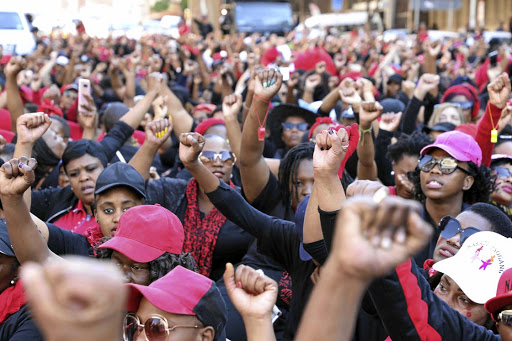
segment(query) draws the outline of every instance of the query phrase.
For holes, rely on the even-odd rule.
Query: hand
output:
[[[166,118],[167,114],[167,109],[166,105],[168,97],[169,96],[164,96],[158,95],[152,103],[152,105],[154,113],[154,119],[152,120],[157,120]]]
[[[377,181],[363,180],[356,180],[347,187],[346,196],[349,197],[361,195],[368,196],[372,196],[379,190],[384,192],[385,196],[389,196],[389,189],[381,183]]]
[[[421,101],[423,101],[427,93],[437,88],[439,84],[440,80],[440,79],[439,75],[435,75],[426,73],[420,77],[419,82],[414,92],[414,96],[418,98]]]
[[[230,94],[232,95],[225,96],[223,100],[222,106],[222,110],[224,117],[225,121],[231,119],[236,120],[242,106],[242,99],[241,95],[237,94]]]
[[[59,103],[60,99],[60,91],[58,87],[54,84],[52,84],[43,94],[41,100],[48,99],[52,100],[55,103]]]
[[[442,45],[439,40],[436,42],[432,42],[434,43],[427,42],[427,46],[428,54],[433,58],[437,58],[441,50]]]
[[[318,74],[312,74],[306,78],[305,85],[305,89],[308,90],[314,90],[317,86],[321,84],[321,76]]]
[[[37,161],[33,158],[28,160],[25,156],[18,159],[12,159],[9,161],[4,163],[0,168],[0,196],[14,196],[23,195],[26,190],[29,189],[35,180],[35,175],[34,170],[37,166]]]
[[[149,61],[149,73],[157,72],[161,72],[162,64],[163,64],[162,59],[157,55],[155,55],[151,57]]]
[[[163,119],[152,121],[146,124],[145,131],[145,135],[146,137],[144,143],[145,144],[151,145],[154,149],[158,149],[169,137],[172,131],[173,126],[172,122],[166,118]]]
[[[0,136],[0,154],[2,154],[6,145],[7,145],[7,141],[5,139],[1,134]]]
[[[353,87],[348,87],[346,88],[342,87],[342,88],[338,90],[340,97],[345,104],[351,105],[357,109],[358,109],[359,105],[361,104],[362,100],[359,94],[355,88]]]
[[[42,82],[42,79],[39,74],[34,74],[33,78],[32,78],[30,86],[32,90],[32,91],[36,92],[40,90]]]
[[[287,81],[287,85],[289,89],[295,89],[297,86],[299,82],[300,78],[298,73],[292,73],[290,76],[289,80]]]
[[[104,341],[121,339],[121,328],[111,328],[117,325],[122,319],[127,293],[127,288],[123,282],[123,277],[117,267],[107,263],[78,257],[64,261],[49,262],[42,266],[34,263],[27,263],[21,270],[21,278],[34,319],[45,336],[45,340],[56,341],[73,340],[77,341],[94,340]]]
[[[406,174],[399,174],[397,177],[397,182],[396,186],[397,190],[397,195],[405,199],[413,199],[412,197],[412,193],[414,186],[414,185],[408,178]]]
[[[182,133],[179,138],[180,142],[179,151],[179,157],[184,165],[191,164],[199,161],[198,157],[203,149],[205,142],[205,140],[203,136],[197,133]]]
[[[271,313],[277,297],[278,290],[277,283],[270,278],[257,272],[257,271],[248,266],[243,265],[239,265],[235,272],[232,264],[228,262],[224,276],[224,280],[227,292],[233,304],[244,319],[250,318],[255,319],[271,318]]]
[[[193,60],[188,59],[185,63],[184,66],[184,75],[188,75],[193,74],[197,71],[199,67],[198,63]]]
[[[282,83],[282,76],[279,72],[274,69],[265,69],[265,70],[257,72],[255,78],[255,87],[254,91],[256,95],[264,98],[271,99],[275,96],[281,87]]]
[[[382,114],[380,123],[379,124],[379,129],[384,130],[391,132],[395,132],[398,128],[400,125],[401,118],[402,114],[402,112],[398,112],[400,113],[386,113]]]
[[[351,278],[359,279],[366,283],[377,277],[382,276],[398,265],[416,254],[429,241],[433,231],[432,227],[421,218],[421,205],[417,202],[396,197],[388,197],[377,203],[369,197],[356,197],[345,201],[337,218],[337,224],[329,261],[335,263],[338,270]]]
[[[159,180],[161,178],[157,171],[156,167],[152,166],[151,165],[149,172],[149,179],[147,180],[152,181]]]
[[[512,119],[512,103],[509,99],[506,104],[502,111],[501,117],[498,123],[498,134],[500,134],[503,129],[509,124],[511,123]]]
[[[511,92],[511,85],[510,80],[508,74],[504,72],[500,75],[491,83],[487,87],[489,95],[489,99],[490,103],[501,109],[505,107],[508,99],[509,99]]]
[[[404,80],[402,83],[402,91],[406,94],[409,99],[411,99],[414,93],[415,87],[416,89],[416,84],[413,82],[408,80]]]
[[[21,144],[34,144],[47,130],[51,124],[51,120],[47,114],[41,113],[31,113],[27,114],[24,114],[19,117],[17,121],[16,129],[18,138],[17,142]]]
[[[101,62],[97,64],[95,68],[94,73],[102,73],[106,70],[107,66],[108,65],[104,62]]]
[[[357,88],[362,90],[363,93],[368,92],[372,92],[373,90],[373,84],[370,80],[363,78],[359,78],[355,83]]]
[[[83,103],[79,109],[77,115],[77,121],[83,129],[95,129],[97,126],[97,121],[98,115],[97,110],[91,95],[86,93],[85,92],[84,97],[87,103]]]
[[[325,61],[321,61],[317,63],[316,62],[315,69],[315,73],[319,75],[322,75],[326,70],[326,65]]]
[[[379,102],[362,102],[361,104],[359,113],[361,129],[365,130],[370,128],[373,121],[379,117],[382,113],[383,108]]]
[[[346,130],[341,128],[337,132],[333,129],[325,130],[316,136],[316,141],[315,150],[313,156],[313,164],[315,172],[326,172],[336,174],[338,171],[348,149],[349,145],[349,137]]]
[[[7,77],[10,78],[14,78],[25,68],[27,64],[26,60],[19,56],[13,56],[4,68],[4,72]]]
[[[146,78],[147,82],[147,93],[152,93],[156,95],[156,94],[160,93],[162,86],[163,82],[163,78],[161,74],[157,72],[154,72],[149,74]]]

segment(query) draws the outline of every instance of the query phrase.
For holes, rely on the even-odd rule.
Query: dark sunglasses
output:
[[[431,155],[425,155],[419,160],[418,165],[419,169],[424,172],[428,172],[432,170],[437,163],[439,166],[439,168],[442,174],[449,174],[453,173],[457,169],[458,169],[471,176],[470,172],[458,166],[458,161],[451,157],[445,157],[438,160],[434,159]]]
[[[473,102],[469,101],[466,101],[458,102],[453,101],[448,103],[454,104],[458,104],[463,110],[467,110],[472,108],[473,106]]]
[[[446,216],[441,219],[439,224],[440,236],[446,239],[450,239],[458,233],[460,233],[460,243],[461,245],[465,242],[467,238],[476,233],[482,231],[474,227],[469,227],[462,229],[460,224],[458,220],[450,216]]]
[[[224,162],[232,161],[233,163],[236,159],[235,156],[232,152],[225,150],[219,152],[209,151],[203,151],[199,154],[199,158],[201,162],[206,163],[214,162],[217,158]]]
[[[511,176],[512,174],[509,169],[503,167],[497,166],[493,167],[493,168],[498,176],[501,178],[507,178]]]
[[[195,325],[191,326],[185,325],[177,325],[169,327],[167,319],[159,315],[153,315],[144,322],[144,324],[141,324],[139,318],[135,314],[129,313],[124,317],[123,328],[123,341],[131,341],[136,340],[143,331],[145,332],[145,337],[146,341],[163,341],[167,340],[169,333],[178,328],[201,328],[201,326]]]
[[[282,123],[282,126],[284,130],[292,130],[294,127],[298,129],[296,130],[302,131],[306,131],[308,128],[308,123]]]
[[[512,310],[505,310],[501,312],[498,315],[497,321],[507,326],[512,327]]]
[[[78,93],[74,91],[69,90],[65,90],[67,91],[64,91],[64,95],[73,99],[76,99],[78,97]]]

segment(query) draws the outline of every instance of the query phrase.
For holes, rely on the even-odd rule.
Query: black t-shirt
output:
[[[0,324],[0,340],[17,341],[43,341],[44,339],[36,324],[32,319],[28,309],[26,305],[24,305],[15,313],[9,316],[4,322]]]
[[[286,338],[293,339],[309,296],[313,287],[310,277],[316,267],[312,261],[301,261],[299,253],[300,237],[294,223],[267,215],[259,211],[246,202],[238,193],[221,181],[221,185],[213,192],[207,194],[213,204],[229,219],[256,237],[259,252],[270,257],[286,269],[292,278],[292,288],[293,296],[285,334]]]
[[[48,230],[49,230],[48,247],[52,252],[59,256],[66,255],[92,256],[92,248],[86,237],[83,235],[75,233],[71,231],[60,228],[51,223],[47,223]]]

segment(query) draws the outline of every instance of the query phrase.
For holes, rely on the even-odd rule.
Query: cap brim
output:
[[[488,300],[485,304],[485,307],[487,311],[488,312],[492,315],[493,314],[500,309],[508,305],[512,304],[512,293],[508,293],[510,294],[505,294],[497,296]]]
[[[116,183],[111,183],[104,186],[96,190],[94,194],[97,195],[113,187],[119,186],[123,186],[128,187],[134,190],[138,193],[144,198],[146,198],[146,197],[145,193],[130,184],[118,182],[114,182]]]
[[[153,287],[134,284],[131,283],[126,285],[130,288],[129,296],[126,308],[129,311],[136,311],[138,308],[143,295],[149,302],[159,309],[172,314],[191,315],[195,316],[196,315],[192,309],[185,306],[180,299],[180,297]]]
[[[124,237],[119,236],[115,236],[100,246],[98,248],[105,248],[112,249],[121,253],[132,260],[141,263],[147,263],[154,260],[159,257],[165,253],[165,251],[151,247],[132,239]]]
[[[434,264],[433,269],[437,271],[445,274],[448,276],[456,283],[469,299],[476,303],[481,304],[485,304],[489,298],[494,295],[487,292],[480,287],[468,285],[468,283],[474,283],[474,279],[467,278],[467,271],[466,267],[462,266],[460,260],[455,258],[455,256],[450,258],[440,261]],[[491,290],[495,292],[496,289],[488,288],[487,291]]]
[[[420,154],[423,155],[427,154],[429,151],[435,148],[441,149],[457,160],[459,161],[466,162],[472,161],[470,158],[463,153],[450,146],[442,144],[432,144],[425,147],[421,150]]]

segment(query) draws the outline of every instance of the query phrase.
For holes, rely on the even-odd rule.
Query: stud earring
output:
[[[15,283],[14,279],[13,281],[12,279],[10,282],[11,285],[14,285]]]

